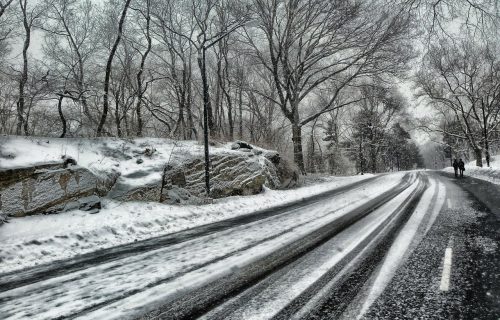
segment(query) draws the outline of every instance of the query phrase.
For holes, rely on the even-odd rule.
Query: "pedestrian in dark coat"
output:
[[[460,172],[460,177],[463,177],[463,173],[465,170],[465,164],[461,158],[458,163],[458,165]]]
[[[458,166],[459,168],[458,160],[456,159],[454,159],[453,165],[455,176],[456,177],[458,177]]]

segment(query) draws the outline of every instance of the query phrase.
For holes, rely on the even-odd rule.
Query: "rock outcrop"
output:
[[[235,152],[219,153],[211,155],[210,184],[210,198],[220,198],[238,195],[250,195],[260,193],[264,186],[275,189],[292,187],[296,185],[299,177],[298,170],[286,160],[281,158],[275,151],[258,158],[254,152]],[[123,201],[137,200],[150,201],[157,201],[169,203],[188,203],[195,204],[202,203],[206,195],[204,165],[204,159],[202,155],[167,165],[164,169],[163,182],[139,186],[127,185],[119,183],[115,185],[109,194],[110,198]],[[263,151],[258,151],[260,155]]]
[[[214,198],[220,198],[228,196],[241,195],[250,195],[260,193],[265,185],[274,189],[283,188],[289,188],[297,185],[299,176],[298,169],[288,161],[279,157],[276,152],[269,154],[269,158],[265,155],[262,157],[256,157],[255,153],[250,153],[246,152],[237,152],[216,154],[211,156],[211,191],[210,196]],[[167,166],[164,176],[164,192],[169,190],[174,187],[181,188],[197,198],[202,198],[205,194],[204,165],[204,160],[201,156],[172,166]],[[162,194],[163,197],[168,200],[168,195]]]
[[[98,179],[87,169],[77,166],[72,166],[65,168],[63,163],[49,163],[27,168],[0,170],[0,210],[7,216],[23,216],[38,213],[46,213],[63,210],[67,203],[96,194]]]
[[[244,149],[251,150],[253,149],[253,146],[248,143],[247,142],[238,140],[239,141],[235,141],[231,146],[231,149],[234,150]]]
[[[295,187],[298,185],[300,175],[298,167],[292,162],[285,158],[280,158],[279,163],[275,164],[278,178],[280,182],[279,189],[287,189]]]
[[[207,201],[205,186],[204,158],[202,154],[186,154],[173,159],[172,163],[164,166],[147,166],[120,176],[120,171],[113,169],[102,172],[92,171],[77,165],[75,160],[66,157],[60,162],[48,163],[25,168],[17,168],[0,170],[0,224],[9,216],[19,217],[37,213],[53,213],[76,209],[97,213],[101,207],[100,196],[122,201],[149,201],[176,204],[201,204]],[[292,162],[280,156],[278,152],[265,150],[238,140],[227,149],[213,153],[210,158],[210,185],[211,191],[208,199],[239,195],[250,195],[260,193],[265,186],[274,189],[292,188],[298,184],[299,172]],[[149,159],[158,155],[152,147],[137,155]],[[124,161],[134,160],[130,157],[124,157]],[[116,152],[109,155],[116,158]],[[156,175],[156,179],[149,178]]]
[[[210,196],[214,198],[220,198],[228,196],[241,195],[249,195],[261,192],[264,184],[269,179],[268,173],[262,165],[257,161],[251,161],[249,155],[245,154],[228,153],[226,154],[217,154],[211,156],[211,189]],[[180,187],[186,190],[191,194],[197,197],[201,197],[205,195],[204,159],[200,157],[179,164],[170,168],[165,171],[165,189],[168,190],[173,186]]]

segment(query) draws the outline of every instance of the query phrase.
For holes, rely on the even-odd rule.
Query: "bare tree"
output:
[[[380,158],[380,153],[389,147],[388,138],[388,134],[396,117],[401,116],[406,106],[406,102],[402,97],[395,89],[374,85],[366,85],[361,88],[362,101],[360,103],[360,109],[357,114],[356,119],[353,125],[364,139],[365,146],[367,149],[367,158],[370,170],[373,174],[379,171],[378,161]]]
[[[139,13],[144,20],[144,25],[140,27],[140,28],[146,41],[145,49],[142,53],[139,48],[135,49],[140,52],[140,56],[141,56],[139,69],[136,75],[136,82],[137,100],[135,110],[137,117],[137,136],[142,137],[143,133],[143,122],[142,111],[143,97],[147,87],[144,86],[144,73],[146,65],[146,61],[151,51],[152,47],[152,39],[150,30],[151,22],[151,0],[145,0],[144,8],[131,8]]]
[[[117,35],[111,48],[108,58],[106,66],[104,82],[103,104],[103,108],[99,124],[97,128],[97,136],[102,136],[103,130],[106,120],[109,108],[109,94],[110,80],[112,69],[113,59],[115,55],[121,40],[124,27],[125,18],[127,14],[128,9],[130,5],[131,0],[126,0],[122,11],[120,17],[118,24],[118,30]]]
[[[27,1],[29,0],[19,0],[19,4],[21,15],[24,32],[24,40],[22,52],[22,71],[20,72],[19,87],[19,96],[17,104],[17,121],[16,134],[21,135],[23,127],[25,128],[24,133],[28,135],[27,125],[27,121],[25,118],[25,102],[26,98],[25,93],[25,87],[28,81],[28,73],[29,69],[28,60],[28,52],[31,42],[31,34],[35,23],[44,10],[39,4],[32,4]]]
[[[500,100],[500,67],[496,50],[491,46],[482,46],[478,43],[466,40],[455,43],[444,40],[438,45],[433,45],[427,56],[426,63],[417,76],[416,82],[420,91],[419,94],[427,99],[444,118],[448,115],[453,116],[453,121],[461,126],[461,134],[447,131],[435,126],[426,126],[426,129],[440,132],[445,135],[452,136],[466,140],[474,152],[477,166],[482,166],[482,152],[485,151],[487,162],[489,166],[489,147],[493,133],[497,132],[500,124],[499,110]]]
[[[49,67],[53,74],[57,74],[60,78],[67,78],[66,82],[65,89],[57,93],[60,98],[62,92],[69,90],[79,97],[77,103],[81,105],[84,114],[88,121],[87,130],[98,123],[92,114],[89,107],[87,99],[87,95],[91,87],[88,82],[87,75],[88,70],[87,65],[97,50],[96,42],[93,40],[96,35],[96,30],[95,9],[90,0],[81,1],[75,0],[56,0],[58,1],[46,0],[47,9],[44,14],[44,22],[41,26],[45,32],[45,38],[44,53],[49,61]],[[84,126],[84,119],[80,119],[80,126]]]
[[[153,52],[160,61],[159,67],[155,70],[158,75],[166,80],[164,84],[166,96],[177,104],[177,112],[171,116],[167,110],[161,110],[165,117],[167,115],[173,120],[173,135],[178,138],[185,139],[190,139],[197,136],[197,131],[193,111],[193,74],[192,70],[194,46],[193,47],[191,40],[196,29],[185,27],[194,24],[193,17],[185,15],[176,14],[177,1],[162,1],[154,5],[153,22],[155,26],[153,29],[154,36],[160,44],[158,48],[158,53]],[[155,110],[159,111],[158,107]]]
[[[2,0],[0,3],[0,59],[7,54],[8,50],[7,41],[8,38],[11,34],[13,30],[12,23],[11,19],[9,19],[7,12],[8,7],[12,4],[14,0]]]
[[[9,0],[5,1],[0,1],[0,17],[2,17],[5,13],[6,10],[9,6],[14,0]]]
[[[208,141],[209,131],[214,135],[216,130],[213,117],[213,111],[211,103],[207,62],[207,56],[208,50],[237,30],[243,26],[249,21],[250,17],[246,9],[239,1],[223,0],[192,0],[178,4],[181,10],[180,15],[187,15],[192,16],[194,24],[183,26],[178,31],[171,26],[166,26],[170,31],[184,38],[190,42],[196,50],[197,54],[197,62],[200,73],[202,85],[203,107],[203,120],[205,155],[205,186],[207,194],[210,194],[210,185],[209,170],[210,166]],[[217,9],[222,10],[227,10],[233,13],[228,20],[222,21],[217,18]],[[197,39],[193,39],[188,35],[193,35],[193,27],[195,29],[194,33]]]
[[[292,126],[292,140],[294,148],[294,158],[301,171],[305,173],[302,145],[302,127],[327,112],[356,102],[349,101],[339,104],[337,99],[340,93],[358,78],[368,75],[394,71],[408,59],[408,53],[400,44],[406,40],[410,17],[396,10],[397,14],[391,15],[376,5],[347,1],[303,0],[284,1],[266,0],[255,0],[259,22],[257,34],[247,31],[247,41],[265,69],[273,76],[277,92],[277,99],[270,98],[281,110]],[[303,110],[307,105],[304,101],[308,101],[319,90],[328,90],[330,97],[325,104],[311,110],[309,114]],[[258,39],[263,39],[267,42],[264,48]]]

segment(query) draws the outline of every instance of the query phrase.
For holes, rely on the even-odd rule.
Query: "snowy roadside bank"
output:
[[[465,169],[464,175],[483,180],[496,184],[500,185],[500,156],[496,156],[492,158],[490,163],[490,167],[486,167],[486,163],[483,158],[484,163],[484,167],[477,167],[474,161],[470,162],[465,165]],[[448,167],[442,170],[449,173],[454,173],[453,167]]]
[[[97,250],[163,235],[214,222],[286,204],[369,178],[371,175],[346,177],[332,177],[326,182],[289,190],[271,190],[266,188],[263,193],[254,196],[232,197],[217,200],[212,204],[197,206],[192,205],[180,206],[162,204],[154,202],[118,202],[107,199],[103,204],[103,209],[97,214],[92,215],[79,210],[70,211],[56,215],[39,215],[12,219],[0,228],[0,273],[10,272],[28,267],[73,257],[77,255]]]

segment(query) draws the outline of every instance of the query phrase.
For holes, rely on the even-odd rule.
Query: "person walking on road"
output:
[[[465,164],[461,158],[458,163],[458,165],[460,172],[460,177],[463,177],[463,173],[465,170]]]
[[[458,169],[459,165],[457,159],[454,159],[453,166],[456,179],[458,176]]]

